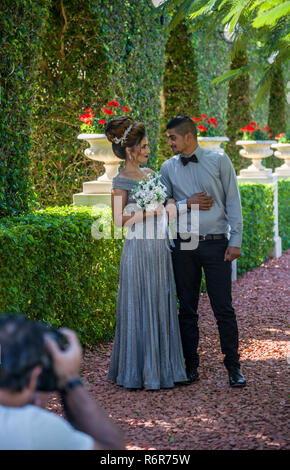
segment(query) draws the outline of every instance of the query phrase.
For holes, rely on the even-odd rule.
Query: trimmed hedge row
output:
[[[247,271],[251,270],[263,263],[269,256],[269,252],[273,246],[274,226],[273,206],[274,194],[272,185],[249,183],[239,184],[243,216],[243,230],[242,255],[237,264],[238,276]]]
[[[290,197],[290,178],[286,180],[278,180],[278,208],[279,230],[279,234],[282,240],[282,250],[285,251],[290,248],[290,203],[289,205]]]
[[[87,347],[92,347],[99,343],[112,337],[115,326],[115,311],[118,287],[119,269],[123,239],[101,239],[97,240],[92,237],[92,225],[96,220],[99,225],[99,230],[106,232],[105,227],[109,228],[111,213],[110,209],[97,210],[85,207],[64,206],[42,210],[20,217],[3,218],[0,223],[0,313],[22,311],[30,318],[40,320],[56,327],[66,326],[77,331],[83,345]],[[242,255],[238,263],[238,275],[257,267],[266,260],[273,245],[273,189],[270,185],[252,184],[239,184],[243,209],[244,229]],[[286,214],[286,199],[289,192],[289,182],[283,181],[279,183],[280,195],[279,199],[280,215]],[[280,226],[280,233],[287,234],[282,240],[289,240],[289,229]],[[285,222],[289,221],[289,211],[281,220]]]
[[[84,346],[91,346],[110,337],[114,331],[115,321],[115,308],[117,292],[119,266],[122,240],[95,240],[91,235],[92,224],[103,214],[107,216],[108,209],[95,214],[92,208],[67,207],[48,208],[22,217],[2,219],[0,225],[0,312],[14,313],[19,311],[25,313],[29,318],[39,320],[55,327],[65,326],[74,329],[78,334]]]

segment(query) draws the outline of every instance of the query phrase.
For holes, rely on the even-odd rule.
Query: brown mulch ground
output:
[[[228,384],[228,376],[222,362],[217,328],[207,295],[202,296],[199,307],[200,321],[200,382],[186,386],[180,386],[170,390],[152,391],[129,391],[107,381],[106,376],[109,364],[112,344],[101,345],[95,352],[90,351],[85,354],[82,376],[86,379],[90,392],[126,434],[127,450],[164,449],[180,450],[251,449],[289,449],[289,408],[286,403],[289,395],[287,372],[290,362],[290,352],[287,363],[287,339],[289,324],[287,313],[289,309],[289,268],[290,250],[279,259],[272,259],[253,271],[246,274],[233,283],[233,301],[238,320],[240,340],[241,368],[247,380],[247,387],[243,389],[231,389]],[[61,414],[59,402],[55,396],[51,396],[48,409]]]

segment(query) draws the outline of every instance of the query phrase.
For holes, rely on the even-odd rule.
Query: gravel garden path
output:
[[[90,392],[124,432],[128,450],[178,450],[289,449],[289,392],[287,372],[290,362],[290,351],[287,362],[287,339],[289,340],[289,276],[290,249],[279,259],[271,259],[256,269],[245,274],[233,283],[233,303],[236,310],[240,335],[241,368],[247,380],[247,387],[243,389],[231,389],[228,384],[228,376],[222,362],[217,328],[207,295],[202,295],[199,307],[200,321],[200,382],[186,386],[178,386],[173,389],[157,391],[129,391],[107,381],[106,377],[110,359],[112,343],[100,345],[96,350],[85,352],[82,374],[87,383]],[[48,409],[62,414],[58,399],[55,395],[50,395]]]

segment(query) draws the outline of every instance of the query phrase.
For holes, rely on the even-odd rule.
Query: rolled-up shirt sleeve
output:
[[[242,210],[239,190],[237,178],[233,166],[229,157],[225,153],[221,156],[220,165],[220,174],[223,187],[226,199],[226,214],[230,228],[230,233],[229,246],[241,247],[242,241],[242,231],[243,227]]]

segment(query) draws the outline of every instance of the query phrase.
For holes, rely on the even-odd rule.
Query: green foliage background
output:
[[[225,82],[218,85],[210,82],[230,69],[231,59],[230,53],[232,44],[224,38],[223,25],[217,24],[213,29],[211,35],[207,36],[206,29],[203,23],[196,19],[188,24],[189,30],[193,30],[191,37],[194,57],[196,62],[197,82],[199,89],[199,112],[216,117],[218,122],[219,135],[227,135],[231,138],[233,143],[228,145],[226,151],[232,160],[237,172],[242,168],[248,165],[247,161],[241,157],[238,152],[239,148],[233,142],[242,135],[238,132],[242,125],[241,120],[253,119],[262,127],[270,123],[270,127],[274,129],[287,127],[287,123],[283,108],[280,114],[281,103],[276,98],[269,109],[269,96],[265,95],[264,100],[249,112],[249,103],[251,106],[257,96],[257,85],[261,79],[262,67],[268,59],[262,52],[258,42],[250,41],[246,44],[249,63],[254,63],[258,66],[251,71],[249,80],[242,79],[231,82],[231,90],[229,82]],[[278,95],[284,99],[287,114],[290,106],[285,101],[285,93],[290,84],[290,70],[283,66],[282,70],[284,82],[281,82],[281,75],[278,81],[273,77],[272,100],[274,95]],[[265,159],[266,166],[273,168],[281,164],[275,156]],[[175,53],[177,57],[182,47],[182,38],[175,42]],[[239,86],[244,83],[244,102],[240,102],[240,95]],[[178,98],[168,95],[169,105]],[[183,90],[180,96],[181,101],[187,90]],[[229,100],[229,93],[233,95],[233,99]],[[227,120],[230,121],[227,127]],[[170,155],[167,150],[166,155]]]
[[[218,25],[210,40],[206,38],[203,24],[191,34],[191,23],[182,23],[167,42],[167,68],[164,79],[165,115],[160,116],[161,106],[160,100],[165,57],[168,19],[147,0],[127,0],[121,3],[117,0],[35,0],[5,0],[0,5],[1,46],[0,59],[1,84],[0,217],[27,211],[35,199],[34,189],[41,206],[71,203],[73,194],[80,191],[84,181],[96,179],[104,169],[102,163],[91,161],[84,156],[83,151],[87,144],[76,140],[79,129],[78,115],[89,105],[97,109],[109,99],[120,99],[129,105],[135,118],[144,121],[147,126],[152,152],[148,165],[156,169],[170,153],[163,138],[158,152],[160,122],[162,117],[162,136],[165,121],[178,112],[193,114],[201,112],[215,116],[219,122],[220,133],[225,134],[226,126],[228,85],[214,86],[210,81],[228,69],[230,45],[224,40],[222,28]],[[265,101],[252,116],[259,122],[265,120],[269,104]],[[241,160],[235,147],[228,151],[238,171]],[[251,74],[250,96],[253,100],[259,72]],[[249,43],[249,59],[259,61],[265,61]],[[289,72],[284,71],[285,82],[289,81]],[[273,165],[272,159],[267,159],[266,164]]]
[[[166,30],[168,18],[163,16],[153,7],[152,3],[145,0],[128,0],[121,3],[117,0],[109,2],[105,1],[101,2],[102,8],[102,26],[104,41],[110,66],[110,86],[111,94],[116,93],[118,98],[123,99],[132,110],[135,118],[145,122],[151,149],[151,155],[148,165],[153,168],[157,167],[158,148],[161,104],[160,98],[165,60],[165,47],[167,36]]]
[[[163,114],[163,118],[161,122],[161,128],[159,154],[159,158],[158,162],[160,166],[167,158],[171,157],[171,149],[167,146],[166,131],[166,124],[169,120],[177,115],[184,114],[191,117],[199,115],[200,111],[199,106],[199,86],[198,82],[196,54],[189,25],[183,20],[169,35],[166,45],[166,60],[163,79],[163,101],[164,105]]]
[[[286,111],[286,88],[284,78],[283,68],[281,65],[275,67],[273,71],[270,90],[269,109],[268,120],[268,125],[272,133],[272,138],[275,138],[275,136],[282,132],[286,132],[287,128]],[[268,168],[275,168],[281,166],[281,160],[273,155],[266,159],[265,164]]]
[[[247,164],[246,159],[240,156],[238,147],[236,145],[236,141],[242,139],[242,133],[239,128],[250,123],[252,114],[251,112],[250,93],[250,78],[248,74],[229,81],[227,112],[227,125],[226,134],[230,141],[225,146],[225,150],[230,157],[237,173],[238,171],[248,165]],[[230,69],[236,70],[235,69],[248,65],[248,59],[246,51],[239,51],[236,54],[231,63]]]
[[[151,3],[145,0],[116,1],[86,0],[52,0],[47,29],[42,38],[42,57],[38,77],[37,100],[34,112],[34,144],[32,154],[32,171],[35,188],[42,206],[71,203],[73,194],[82,191],[83,182],[96,179],[103,171],[103,164],[89,160],[84,156],[83,151],[88,145],[77,140],[80,122],[77,118],[88,106],[97,112],[110,99],[119,99],[128,105],[134,117],[145,122],[150,140],[152,153],[149,165],[154,168],[157,158],[157,147],[159,135],[160,96],[164,59],[164,52],[166,36],[165,25]]]
[[[108,83],[109,68],[107,62],[99,25],[99,16],[93,6],[97,2],[81,0],[52,0],[46,29],[41,38],[41,59],[37,77],[37,87],[35,104],[33,110],[33,147],[31,153],[33,179],[39,202],[43,206],[58,204],[72,203],[72,194],[80,190],[82,182],[95,179],[95,175],[102,167],[101,163],[96,163],[86,158],[83,153],[84,143],[80,144],[77,138],[80,122],[77,118],[88,106],[101,106],[106,98]]]
[[[0,45],[0,100],[1,106],[0,131],[0,217],[17,214],[27,211],[33,202],[34,196],[31,187],[29,151],[31,146],[31,125],[30,118],[34,98],[36,73],[39,62],[40,46],[40,36],[46,23],[49,0],[5,0],[0,3],[0,28],[1,32]]]

